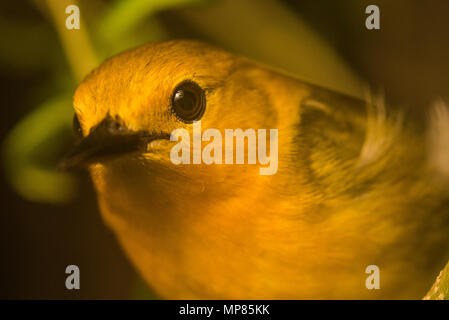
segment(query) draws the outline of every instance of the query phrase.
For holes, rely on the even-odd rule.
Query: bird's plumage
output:
[[[128,130],[165,134],[180,127],[192,132],[192,125],[180,122],[170,111],[170,98],[173,88],[183,80],[193,80],[205,89],[207,104],[201,123],[203,129],[279,129],[279,169],[274,176],[259,175],[258,165],[173,165],[168,157],[173,141],[150,142],[147,152],[131,154],[89,166],[103,216],[146,281],[163,298],[287,298],[421,298],[446,259],[449,223],[447,182],[430,164],[423,130],[398,115],[389,115],[379,103],[368,103],[315,86],[208,45],[193,41],[172,41],[142,46],[109,59],[89,75],[79,86],[74,97],[74,106],[85,136],[107,116],[119,117]],[[372,264],[380,266],[381,290],[367,290],[365,268]]]

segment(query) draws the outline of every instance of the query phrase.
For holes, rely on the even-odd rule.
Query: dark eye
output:
[[[75,114],[73,118],[73,128],[74,132],[77,137],[82,138],[82,131],[80,123],[76,114]]]
[[[172,112],[182,121],[186,123],[191,123],[201,118],[205,111],[206,103],[205,95],[203,89],[199,85],[192,81],[188,80],[184,81],[177,85],[173,92],[171,99],[171,104]]]

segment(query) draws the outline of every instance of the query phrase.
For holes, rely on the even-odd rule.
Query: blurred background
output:
[[[324,0],[79,0],[1,1],[0,6],[0,74],[1,120],[0,135],[2,163],[0,181],[1,196],[0,231],[0,298],[79,299],[156,298],[139,278],[119,247],[113,235],[103,224],[96,204],[94,191],[86,172],[64,173],[55,171],[56,162],[73,140],[71,127],[73,115],[71,99],[77,85],[90,70],[107,58],[125,49],[149,42],[178,38],[190,38],[202,40],[291,73],[310,82],[355,96],[364,97],[369,89],[385,94],[388,105],[401,108],[419,119],[424,119],[431,103],[439,98],[449,101],[449,0],[378,0],[374,1],[352,0],[329,1]],[[81,275],[81,290],[68,291],[65,287],[65,267],[71,264],[79,265]],[[365,25],[365,7],[374,3],[380,7],[380,30],[366,30]],[[66,7],[73,4],[79,6],[81,22],[79,31],[65,29]]]

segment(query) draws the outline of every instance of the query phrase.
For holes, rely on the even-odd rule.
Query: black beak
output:
[[[150,134],[144,131],[135,132],[128,130],[125,126],[121,124],[119,119],[114,119],[109,115],[96,126],[91,129],[87,137],[80,139],[63,158],[58,165],[59,169],[64,170],[99,162],[103,162],[107,160],[124,154],[136,152],[145,152],[147,148],[147,144],[153,140],[164,139],[169,139],[170,135],[166,134]]]

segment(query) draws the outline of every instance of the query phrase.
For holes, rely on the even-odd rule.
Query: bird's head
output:
[[[63,165],[70,166],[86,163],[91,164],[137,152],[161,161],[169,161],[169,151],[174,143],[169,141],[171,132],[177,129],[185,129],[192,134],[194,121],[201,121],[202,129],[214,128],[224,133],[224,128],[268,128],[276,123],[275,112],[270,108],[269,93],[265,88],[259,88],[250,81],[245,83],[252,75],[232,77],[236,70],[242,69],[245,61],[217,48],[195,41],[172,41],[146,45],[120,54],[106,61],[99,67],[91,72],[78,87],[74,96],[75,117],[74,122],[75,129],[83,136],[82,141],[66,159]]]
[[[217,116],[214,107],[216,98],[211,92],[221,85],[232,65],[230,57],[220,52],[211,52],[197,43],[181,43],[177,42],[145,46],[125,52],[108,60],[89,74],[77,89],[74,98],[74,106],[76,113],[75,124],[82,133],[84,140],[74,152],[75,157],[72,161],[93,163],[101,157],[121,156],[127,153],[147,151],[152,140],[166,144],[171,132],[177,128],[190,128],[193,120],[202,120],[203,124],[210,122]],[[216,61],[220,61],[218,67]]]

